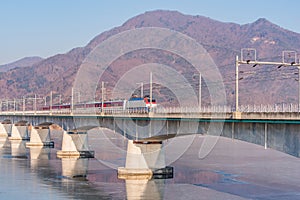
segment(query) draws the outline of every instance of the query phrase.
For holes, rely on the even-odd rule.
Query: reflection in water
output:
[[[63,177],[72,178],[81,178],[84,180],[86,180],[86,175],[87,177],[89,159],[87,158],[79,158],[81,159],[75,158],[63,158],[61,159],[62,163],[62,175]]]
[[[42,184],[40,185],[45,185],[50,186],[55,193],[57,197],[53,197],[53,199],[111,199],[107,193],[101,188],[97,188],[97,186],[91,182],[87,182],[88,167],[91,160],[89,159],[84,159],[68,158],[58,159],[56,156],[56,150],[52,148],[48,148],[30,147],[31,169],[30,173],[34,173],[31,175],[37,175]],[[110,173],[105,176],[111,175]]]
[[[177,167],[175,177],[173,181],[177,183],[188,183],[198,185],[204,185],[215,184],[222,181],[224,178],[224,176],[220,173],[216,171],[208,170],[193,170],[181,167]],[[227,179],[231,177],[228,174]]]
[[[127,197],[128,200],[144,199],[148,199],[159,200],[164,198],[165,179],[153,179],[149,180],[145,179],[143,180],[125,180]]]
[[[29,148],[28,146],[30,153],[30,165],[32,169],[37,169],[40,165],[44,163],[44,167],[45,166],[49,163],[51,149],[50,148],[46,148],[42,146],[30,146]]]
[[[26,149],[25,145],[26,141],[18,140],[13,140],[9,141],[11,142],[11,154],[12,158],[28,158],[27,156]]]
[[[10,144],[8,138],[6,137],[1,137],[0,135],[0,148],[5,148],[9,147]]]
[[[30,159],[33,160],[42,159],[40,160],[49,159],[50,153],[50,148],[45,148],[42,146],[33,146],[29,147],[26,148],[29,148],[30,152]]]
[[[104,166],[101,161],[94,159],[58,159],[55,154],[61,147],[51,149],[36,147],[26,149],[23,141],[10,141],[0,137],[0,171],[0,180],[5,180],[0,182],[0,199],[102,199],[204,199],[300,199],[300,188],[299,159],[278,152],[242,142],[224,139],[220,139],[213,152],[206,159],[200,160],[196,158],[201,142],[201,138],[186,152],[184,156],[174,163],[174,179],[128,180],[117,180],[117,170]],[[115,151],[107,145],[93,141],[95,145],[101,146],[106,151],[101,154],[100,147],[95,149],[97,154],[107,160],[111,160],[118,164],[125,160],[119,160],[125,152],[121,150]],[[113,141],[121,146],[123,139],[113,138]],[[56,138],[58,145],[62,139]],[[31,159],[15,159],[27,157]]]

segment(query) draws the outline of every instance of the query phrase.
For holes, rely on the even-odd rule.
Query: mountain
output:
[[[54,91],[58,94],[62,94],[65,101],[70,101],[71,89],[73,82],[79,67],[87,55],[99,44],[111,36],[124,31],[142,27],[162,27],[181,32],[193,38],[198,42],[205,47],[222,73],[226,91],[228,104],[234,105],[235,56],[240,54],[242,48],[255,48],[257,52],[257,58],[261,61],[281,61],[282,51],[287,50],[297,51],[300,47],[300,34],[285,29],[263,18],[259,19],[252,23],[242,25],[234,23],[226,23],[218,21],[202,16],[197,16],[185,15],[176,11],[168,11],[158,10],[144,13],[128,20],[123,25],[102,33],[97,36],[88,43],[85,47],[75,48],[64,54],[59,54],[48,58],[27,67],[17,68],[11,70],[0,74],[0,94],[1,98],[8,97],[12,98],[37,94],[44,96],[49,95],[50,91]],[[241,78],[240,83],[240,104],[289,103],[298,103],[298,82],[294,80],[298,78],[298,69],[294,67],[286,67],[278,69],[276,66],[258,66],[252,69],[252,66],[244,65],[240,67]],[[171,55],[167,56],[166,52],[154,50],[150,50],[146,53],[142,50],[137,52],[133,52],[121,57],[111,65],[105,77],[108,90],[112,88],[114,83],[132,66],[145,63],[153,63],[157,61],[173,67],[177,70],[189,76],[194,73],[187,67],[188,63],[181,58],[175,55]],[[169,91],[167,95],[161,91],[155,90],[156,94],[160,101],[171,101],[174,97]],[[208,102],[208,92],[203,83],[203,100],[204,104]]]
[[[43,58],[36,56],[32,56],[34,57],[27,57],[23,58],[11,63],[3,65],[0,65],[0,72],[6,72],[10,70],[15,68],[19,68],[31,66],[43,60]]]

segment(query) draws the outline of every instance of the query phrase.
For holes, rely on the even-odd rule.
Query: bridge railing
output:
[[[189,107],[166,107],[160,106],[152,109],[151,112],[159,114],[176,114],[180,113],[187,114],[192,113],[190,114],[203,113],[227,113],[234,112],[236,108],[229,106],[223,106],[203,106],[200,108],[195,106]],[[239,106],[239,111],[245,113],[300,113],[300,108],[298,104],[290,104],[282,103],[284,104],[252,105],[243,105]],[[0,114],[9,115],[17,115],[36,114],[43,115],[60,114],[64,115],[77,114],[94,114],[98,115],[102,114],[101,109],[90,108],[85,109],[75,109],[72,111],[69,109],[59,109],[47,110],[25,111],[0,111]],[[125,110],[121,108],[106,108],[103,113],[108,114],[147,114],[150,110],[147,108],[136,108],[128,110]]]
[[[241,112],[252,113],[296,113],[300,111],[299,109],[299,105],[297,104],[288,104],[282,103],[284,104],[277,104],[271,105],[273,104],[263,105],[242,105],[239,107],[239,111]]]
[[[219,105],[221,106],[205,106],[200,108],[198,107],[158,107],[154,109],[153,108],[154,113],[158,113],[162,114],[167,113],[227,113],[232,111],[231,106],[223,106]]]
[[[137,108],[127,109],[125,110],[121,108],[116,108],[113,107],[109,108],[105,108],[103,111],[103,113],[108,114],[132,114],[130,113],[144,114],[149,113],[149,112],[148,108]],[[102,110],[100,109],[77,109],[73,111],[73,113],[80,114],[92,114],[90,113],[101,114],[102,112]]]
[[[240,112],[251,113],[296,113],[300,112],[300,108],[298,104],[289,104],[283,103],[281,104],[272,104],[262,105],[264,104],[256,105],[243,105],[239,106],[239,110]],[[200,108],[198,107],[158,107],[154,109],[154,113],[228,113],[236,111],[234,107],[228,106],[224,106],[219,105],[215,106],[204,106]]]

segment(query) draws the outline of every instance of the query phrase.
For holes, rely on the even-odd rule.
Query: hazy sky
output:
[[[171,10],[176,10],[185,14],[205,16],[214,19],[225,22],[232,22],[240,24],[252,23],[259,18],[266,18],[270,21],[284,28],[300,33],[300,0],[250,0],[246,1],[242,0],[176,0],[101,0],[0,0],[0,64],[8,63],[27,56],[35,56],[48,57],[60,53],[64,53],[75,47],[84,46],[94,37],[104,31],[123,24],[126,20],[144,12],[158,9]]]

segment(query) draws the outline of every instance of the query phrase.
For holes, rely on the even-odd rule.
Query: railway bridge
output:
[[[103,113],[96,113],[49,111],[9,111],[0,113],[0,135],[3,137],[9,137],[10,140],[28,140],[25,146],[46,146],[50,147],[54,145],[51,139],[52,129],[63,131],[62,145],[62,149],[56,153],[58,157],[93,157],[95,152],[89,148],[88,141],[88,131],[97,127],[112,129],[116,134],[120,134],[128,139],[126,162],[124,167],[119,168],[119,176],[137,175],[150,177],[154,174],[166,174],[171,173],[172,169],[166,165],[164,152],[162,151],[164,140],[170,139],[176,137],[189,135],[202,134],[205,138],[199,153],[199,157],[205,157],[213,148],[220,136],[244,141],[264,146],[266,148],[271,148],[298,157],[300,156],[300,114],[298,110],[292,109],[292,106],[286,106],[287,110],[278,107],[262,106],[258,109],[254,109],[246,106],[238,112],[232,112],[230,108],[223,107],[204,109],[200,112],[193,108],[171,108],[157,109],[150,112],[127,112],[107,111]]]

